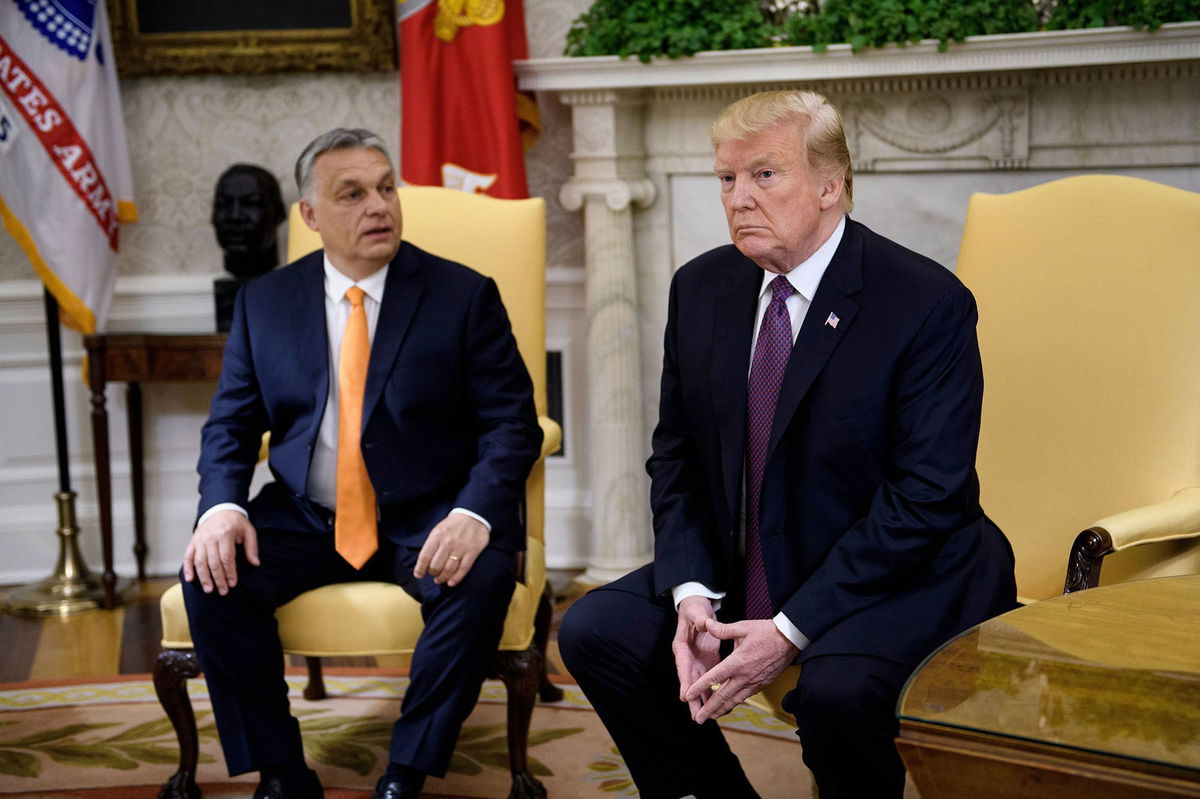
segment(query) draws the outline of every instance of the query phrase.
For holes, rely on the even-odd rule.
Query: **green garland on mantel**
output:
[[[589,9],[573,22],[567,36],[567,56],[618,55],[623,58],[634,55],[645,63],[658,56],[679,57],[705,50],[730,50],[784,45],[810,46],[819,53],[833,43],[849,43],[853,52],[894,43],[902,47],[926,39],[937,39],[940,50],[971,35],[1129,25],[1136,29],[1154,31],[1164,23],[1200,19],[1200,0],[821,0],[595,0]]]

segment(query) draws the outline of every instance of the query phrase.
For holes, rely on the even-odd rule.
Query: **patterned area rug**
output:
[[[142,676],[88,682],[0,685],[0,793],[7,797],[55,797],[59,799],[149,799],[176,769],[178,751],[173,731],[159,706],[150,680]],[[303,675],[289,675],[294,712],[301,722],[308,759],[319,774],[330,799],[367,797],[385,762],[390,730],[407,682],[406,677],[346,669],[325,675],[330,698],[315,703],[302,699]],[[538,704],[534,712],[529,751],[531,766],[553,799],[638,795],[621,758],[579,688],[563,683],[565,700],[554,704]],[[471,797],[505,798],[510,784],[505,735],[505,693],[502,684],[488,680],[476,709],[465,725],[447,778],[427,782],[426,796],[447,799]],[[742,707],[721,721],[732,746],[763,799],[811,796],[810,782],[793,729],[754,707]],[[203,678],[189,682],[202,740],[198,779],[206,799],[250,796],[257,776],[228,777],[220,753]]]

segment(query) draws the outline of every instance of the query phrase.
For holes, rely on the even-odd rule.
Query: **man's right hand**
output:
[[[680,700],[688,702],[693,719],[708,698],[709,692],[689,700],[684,695],[697,679],[715,666],[720,660],[719,647],[721,642],[706,630],[707,619],[716,620],[711,601],[705,597],[696,595],[684,598],[679,604],[677,630],[672,644],[680,685]]]
[[[224,595],[237,583],[236,556],[237,545],[243,545],[247,560],[255,566],[259,565],[256,530],[245,515],[235,510],[222,510],[209,517],[194,531],[184,556],[183,565],[184,578],[188,581],[198,579],[205,593],[211,593],[215,587],[220,595]]]

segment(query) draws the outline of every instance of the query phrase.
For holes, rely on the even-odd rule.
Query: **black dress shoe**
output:
[[[378,780],[371,799],[419,799],[425,776],[419,772],[410,769],[410,773],[399,779],[390,779],[385,775]]]
[[[323,788],[315,772],[309,769],[303,778],[299,780],[285,780],[279,776],[273,776],[260,782],[253,795],[253,799],[323,799],[324,795]]]

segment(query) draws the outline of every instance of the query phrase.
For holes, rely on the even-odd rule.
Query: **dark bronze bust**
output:
[[[277,228],[286,218],[279,185],[274,176],[262,167],[246,164],[235,164],[223,172],[216,184],[211,220],[224,255],[224,267],[233,278],[223,277],[214,280],[214,295],[218,331],[227,331],[230,325],[236,293],[242,285],[278,266]]]

